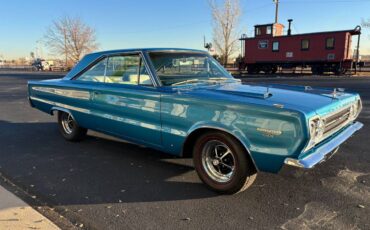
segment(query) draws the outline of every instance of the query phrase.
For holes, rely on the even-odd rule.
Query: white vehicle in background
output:
[[[50,60],[52,61],[47,61],[43,59],[37,58],[37,60],[36,58],[32,64],[32,66],[34,66],[35,67],[37,71],[45,71],[43,70],[51,71],[53,66],[54,66],[54,61]]]

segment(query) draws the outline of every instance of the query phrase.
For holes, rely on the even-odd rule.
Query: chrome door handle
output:
[[[97,91],[93,91],[92,94],[92,99],[93,99],[100,95],[101,93]]]

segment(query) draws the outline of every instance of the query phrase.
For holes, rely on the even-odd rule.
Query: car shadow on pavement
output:
[[[1,142],[0,161],[0,171],[6,175],[12,175],[9,179],[26,191],[39,197],[53,205],[60,205],[141,202],[164,201],[195,199],[216,196],[214,192],[209,191],[198,178],[191,163],[191,159],[182,159],[170,156],[158,151],[119,141],[107,139],[102,135],[93,132],[84,141],[75,143],[65,141],[59,133],[56,123],[12,123],[5,121],[0,121],[0,138]]]

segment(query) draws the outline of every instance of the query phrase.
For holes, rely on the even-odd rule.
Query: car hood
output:
[[[230,99],[239,100],[241,99],[247,102],[264,104],[293,109],[300,110],[304,112],[309,112],[324,113],[326,108],[336,109],[352,102],[357,99],[358,94],[354,94],[345,92],[341,89],[335,89],[313,88],[305,86],[273,85],[247,85],[239,83],[233,83],[231,84],[226,84],[206,89],[210,93],[223,94]]]

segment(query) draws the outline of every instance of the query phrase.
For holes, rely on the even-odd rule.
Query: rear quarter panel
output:
[[[78,123],[83,127],[86,127],[90,123],[92,118],[88,114],[90,113],[91,109],[90,91],[88,85],[76,84],[72,84],[69,80],[55,79],[57,80],[37,81],[31,81],[28,83],[29,97],[32,105],[38,109],[46,113],[52,114],[54,109],[62,109],[70,112]]]

